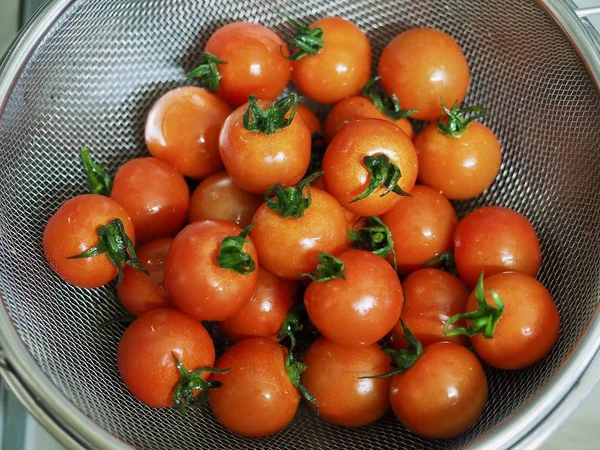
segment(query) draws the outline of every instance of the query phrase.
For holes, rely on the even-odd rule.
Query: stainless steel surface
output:
[[[50,4],[21,38],[0,70],[0,289],[5,297],[0,314],[0,338],[15,375],[42,411],[47,411],[60,427],[87,445],[102,448],[127,448],[121,441],[140,448],[178,449],[183,448],[328,448],[332,449],[387,448],[433,449],[467,446],[495,449],[518,443],[561,403],[584,372],[600,345],[600,325],[596,307],[600,294],[600,155],[598,151],[600,99],[586,68],[597,78],[600,68],[588,31],[582,28],[570,3],[553,0],[541,2],[559,17],[584,59],[585,65],[558,26],[535,3],[516,0],[462,2],[451,6],[445,1],[329,1],[194,2],[181,0],[63,1]],[[116,346],[123,327],[100,328],[98,324],[120,313],[111,287],[90,292],[63,285],[50,271],[41,252],[41,231],[47,219],[63,200],[86,189],[78,157],[78,147],[89,144],[111,172],[126,159],[145,153],[142,130],[144,117],[151,103],[166,90],[183,83],[183,74],[195,63],[209,34],[222,24],[235,20],[253,20],[272,26],[286,36],[290,35],[283,13],[308,20],[332,14],[351,18],[370,34],[376,55],[397,32],[415,26],[438,26],[454,36],[466,52],[473,75],[468,102],[485,104],[490,114],[487,122],[503,142],[504,162],[501,175],[489,192],[476,201],[456,204],[461,214],[481,204],[503,204],[525,213],[535,225],[542,241],[544,264],[540,277],[549,287],[559,307],[563,327],[558,345],[547,359],[527,371],[505,372],[488,369],[491,397],[481,421],[466,436],[445,442],[424,440],[408,433],[389,415],[376,425],[357,430],[347,430],[322,423],[303,407],[292,425],[277,436],[258,442],[239,438],[224,431],[206,408],[196,408],[184,417],[172,410],[151,410],[133,400],[118,378],[115,363]]]

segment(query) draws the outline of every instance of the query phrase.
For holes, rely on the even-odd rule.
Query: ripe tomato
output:
[[[415,338],[425,346],[442,341],[448,341],[467,346],[468,340],[464,335],[444,336],[444,326],[449,318],[464,311],[470,291],[460,279],[448,273],[438,269],[422,269],[411,273],[403,282],[404,303],[401,318],[412,332]],[[395,348],[404,348],[407,342],[401,337],[404,332],[399,322],[392,331],[392,343]],[[462,321],[449,328],[454,328],[464,326]]]
[[[396,205],[401,197],[401,191],[407,193],[413,188],[417,175],[417,156],[411,140],[396,126],[386,121],[375,119],[364,119],[348,125],[339,132],[327,148],[323,159],[324,181],[327,191],[333,195],[344,208],[360,216],[371,216],[384,214]]]
[[[112,190],[110,196],[124,207],[129,214],[134,225],[137,242],[142,243],[152,239],[172,236],[180,229],[185,221],[190,201],[190,195],[188,186],[184,178],[174,167],[169,164],[154,158],[136,158],[122,165],[115,175]]]
[[[535,230],[527,219],[517,212],[503,207],[490,206],[475,210],[462,219],[457,226],[454,238],[454,256],[457,269],[460,276],[470,287],[474,287],[481,273],[486,277],[500,272],[509,271],[523,272],[532,276],[536,275],[541,265],[541,250]]]
[[[231,107],[223,100],[206,90],[201,88],[188,86],[178,88],[168,92],[159,99],[152,107],[147,117],[145,131],[145,139],[149,152],[155,157],[173,165],[182,174],[191,178],[200,179],[223,169],[218,149],[218,137],[220,128],[231,111]]]
[[[85,194],[67,200],[54,214],[49,220],[43,232],[43,247],[45,255],[51,267],[64,281],[77,286],[87,288],[95,288],[110,282],[118,274],[118,269],[126,260],[119,262],[112,262],[105,252],[95,256],[69,259],[103,243],[98,233],[100,229],[109,225],[111,235],[115,233],[114,219],[119,219],[122,224],[124,233],[134,245],[135,239],[134,226],[125,209],[117,202],[107,197],[94,194]],[[121,249],[135,260],[135,254],[131,255],[127,248]]]
[[[258,270],[258,284],[255,292],[250,301],[239,311],[234,315],[220,323],[220,328],[231,341],[238,341],[254,337],[263,337],[278,341],[277,336],[286,317],[294,302],[293,297],[297,289],[297,283],[282,279],[272,274],[260,266]]]
[[[368,81],[371,69],[371,47],[368,37],[354,24],[344,19],[337,17],[328,17],[317,21],[308,27],[296,26],[299,30],[292,40],[298,39],[299,35],[306,34],[318,29],[322,30],[323,43],[315,54],[308,54],[295,60],[293,64],[293,79],[296,85],[303,94],[319,103],[332,104],[346,97],[357,95]]]
[[[390,401],[392,409],[400,422],[410,430],[419,435],[432,438],[443,439],[457,436],[468,430],[482,414],[488,395],[488,387],[486,377],[480,362],[469,350],[458,344],[447,342],[439,342],[426,347],[417,362],[405,372],[392,377],[390,387]]]
[[[130,266],[125,266],[123,281],[117,288],[117,295],[123,307],[134,316],[138,317],[147,312],[154,309],[172,307],[164,286],[164,268],[167,254],[172,242],[171,238],[163,238],[148,242],[139,247],[136,253],[139,261],[148,273],[146,274]]]
[[[217,65],[220,76],[217,93],[232,105],[238,106],[247,102],[250,95],[254,95],[263,100],[272,100],[281,94],[291,78],[292,63],[284,56],[288,51],[284,41],[273,31],[263,25],[245,22],[234,22],[219,28],[206,43],[205,51],[226,63]]]
[[[377,379],[360,378],[388,372],[391,370],[390,359],[377,344],[359,347],[351,347],[339,345],[321,337],[312,344],[306,353],[303,362],[308,366],[301,376],[303,385],[312,393],[319,405],[319,418],[341,426],[355,427],[367,425],[382,417],[389,408],[389,378]]]
[[[297,113],[302,119],[306,125],[312,137],[316,133],[321,132],[322,128],[321,124],[319,120],[316,116],[314,112],[307,107],[301,104],[298,104],[297,109]]]
[[[209,392],[210,405],[216,417],[223,426],[234,433],[247,437],[262,437],[277,433],[291,422],[297,410],[301,396],[288,377],[285,361],[287,350],[273,341],[263,338],[253,338],[236,343],[222,355],[215,367],[222,369],[231,368],[227,374],[214,374],[213,380],[221,382],[223,387]]]
[[[124,333],[119,343],[117,354],[118,369],[124,383],[136,398],[150,407],[173,407],[175,389],[182,379],[175,362],[174,356],[190,371],[213,365],[215,360],[215,351],[213,343],[208,333],[201,323],[175,309],[155,309],[144,314],[131,324]],[[204,372],[201,376],[204,380],[208,380],[209,374]]]
[[[395,270],[381,257],[364,250],[349,250],[338,257],[343,265],[343,278],[335,278],[324,281],[313,281],[306,290],[304,299],[308,314],[315,327],[328,339],[338,344],[352,346],[363,346],[375,343],[389,332],[399,320],[403,303],[403,291]]]
[[[251,298],[257,286],[258,272],[255,268],[257,257],[253,242],[241,234],[242,230],[234,224],[219,220],[205,220],[188,225],[174,238],[166,259],[164,283],[172,302],[180,309],[198,320],[210,320],[217,321],[224,320],[238,312]],[[225,261],[219,261],[220,256],[231,256],[225,252],[232,249],[236,251],[234,264],[229,264]]]
[[[188,219],[190,223],[206,219],[219,219],[234,223],[244,228],[250,224],[253,216],[258,207],[264,202],[262,197],[248,192],[236,185],[231,179],[227,172],[219,172],[203,180],[196,188],[191,198]]]
[[[441,254],[452,250],[454,232],[458,221],[456,213],[450,202],[442,195],[428,187],[416,184],[411,191],[411,197],[401,197],[393,208],[380,218],[390,230],[394,244],[395,257],[398,270],[406,273],[417,269],[433,258]],[[394,257],[390,254],[388,258],[391,262]]]
[[[462,103],[466,95],[470,77],[467,61],[461,49],[454,39],[440,30],[424,28],[417,28],[400,33],[386,46],[381,55],[378,68],[382,84],[389,93],[394,93],[398,98],[403,108],[419,110],[412,117],[423,120],[436,120],[442,113],[441,105],[442,101],[446,104]]]
[[[249,104],[240,107],[233,112],[224,123],[219,136],[219,147],[222,160],[232,180],[243,189],[256,194],[264,194],[269,187],[277,183],[296,184],[301,180],[309,165],[311,154],[311,135],[302,118],[296,114],[289,120],[297,103],[297,96],[291,95],[271,105],[270,102],[250,100]],[[270,121],[269,129],[248,129],[243,122],[247,108],[251,110],[249,126]]]

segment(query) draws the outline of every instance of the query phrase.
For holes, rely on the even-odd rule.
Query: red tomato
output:
[[[324,181],[327,191],[333,195],[344,208],[360,216],[371,216],[384,214],[396,205],[402,197],[392,190],[383,196],[388,184],[390,189],[397,185],[403,192],[410,192],[415,183],[417,175],[417,157],[411,140],[396,126],[386,121],[374,119],[364,119],[346,126],[339,132],[327,148],[323,159]],[[366,167],[367,159],[374,157],[386,159],[400,171],[400,177],[397,183],[390,183],[390,179],[377,172],[384,170],[385,163],[374,161],[372,170]],[[364,198],[357,201],[352,201],[367,193],[372,184],[376,188]]]
[[[371,69],[371,47],[368,37],[354,24],[344,19],[337,17],[328,17],[317,21],[309,27],[313,30],[318,28],[322,30],[324,45],[315,55],[308,55],[293,62],[293,79],[296,85],[303,94],[319,103],[332,104],[346,97],[357,95],[368,81]]]
[[[341,426],[356,427],[367,425],[382,417],[389,408],[389,378],[378,379],[360,378],[389,372],[391,359],[380,348],[377,344],[359,347],[347,347],[332,342],[324,338],[320,338],[310,346],[303,361],[308,367],[301,375],[302,383],[319,403],[319,418]]]
[[[398,270],[402,272],[409,272],[414,271],[433,258],[441,254],[452,250],[454,232],[458,221],[456,213],[450,202],[441,194],[426,186],[416,185],[411,191],[411,197],[401,197],[393,208],[381,217],[382,221],[388,226],[393,237],[396,262]],[[387,260],[394,261],[391,253]]]
[[[172,242],[171,238],[162,238],[144,244],[136,252],[138,259],[148,273],[148,275],[130,266],[125,266],[123,280],[117,289],[117,295],[123,307],[129,312],[137,317],[153,309],[164,308],[172,306],[164,287],[164,267],[167,254]]]
[[[233,182],[227,172],[220,172],[207,178],[198,185],[191,198],[188,220],[190,223],[206,219],[219,219],[234,223],[244,228],[250,224],[253,216],[258,207],[263,203],[263,197],[249,193],[238,186]]]
[[[110,198],[94,194],[85,194],[67,200],[49,220],[43,234],[43,247],[45,255],[51,267],[64,281],[77,286],[87,288],[95,288],[110,282],[117,274],[117,267],[109,259],[106,253],[85,258],[69,259],[100,244],[98,232],[99,228],[108,224],[115,219],[119,219],[124,227],[125,234],[135,243],[135,234],[133,224],[125,209],[118,203]]]
[[[486,300],[489,305],[494,305],[490,290],[496,291],[504,303],[504,311],[494,330],[493,338],[489,339],[480,334],[470,338],[476,353],[487,363],[498,368],[511,370],[524,368],[540,360],[548,354],[557,340],[559,329],[559,316],[557,308],[550,294],[542,284],[529,275],[516,272],[506,272],[493,275],[484,279],[484,289]],[[477,299],[474,291],[469,298],[465,310],[472,311],[477,309]],[[472,324],[467,320],[467,328]]]
[[[185,220],[190,201],[189,189],[183,176],[171,165],[154,158],[136,158],[126,163],[120,167],[115,176],[110,196],[124,207],[129,214],[133,223],[138,243],[142,243],[152,239],[172,236],[181,228]]]
[[[239,311],[234,315],[219,324],[221,329],[230,340],[237,341],[254,337],[263,337],[278,341],[277,336],[288,312],[293,305],[293,297],[297,289],[297,283],[279,278],[261,267],[258,271],[258,284],[255,292],[250,301]]]
[[[234,22],[219,28],[210,38],[206,44],[205,51],[223,60],[226,64],[219,64],[220,81],[217,93],[232,105],[238,106],[247,102],[250,95],[254,95],[263,100],[272,100],[281,94],[291,78],[292,63],[284,56],[288,51],[284,41],[273,31],[263,25],[245,22]]]
[[[231,111],[231,107],[223,100],[205,89],[189,86],[174,89],[162,96],[152,107],[147,117],[145,131],[145,139],[149,152],[155,157],[171,164],[184,175],[192,178],[199,179],[222,170],[223,166],[218,152],[218,137],[220,128]]]
[[[297,109],[297,115],[298,113],[306,125],[312,137],[315,133],[322,132],[322,127],[320,121],[316,116],[314,112],[307,107],[299,103]]]
[[[306,290],[304,299],[308,314],[315,327],[328,339],[338,344],[352,346],[363,346],[375,343],[389,332],[399,320],[403,303],[403,291],[395,270],[382,258],[365,250],[349,250],[339,257],[344,266],[343,273],[345,279],[337,278],[326,281],[313,281]]]
[[[209,392],[210,405],[216,417],[223,426],[234,433],[247,437],[261,437],[275,434],[291,422],[298,408],[300,397],[298,390],[293,386],[286,372],[285,361],[287,350],[273,341],[263,338],[253,338],[236,343],[224,353],[216,364],[217,369],[231,368],[229,373],[213,375],[213,380],[221,382],[223,387]]]
[[[480,417],[487,401],[488,391],[486,376],[478,359],[463,346],[448,342],[439,342],[426,347],[422,355],[413,366],[403,373],[392,377],[390,388],[390,400],[392,409],[400,422],[410,430],[419,435],[432,438],[443,439],[457,436],[468,430]]]
[[[379,61],[379,72],[382,84],[388,92],[396,95],[404,109],[418,109],[413,118],[424,120],[436,120],[442,113],[441,105],[442,101],[449,106],[455,103],[461,104],[466,95],[470,78],[470,73],[467,61],[461,49],[454,39],[440,30],[424,28],[417,28],[400,33],[384,48]]]
[[[190,371],[213,365],[215,360],[215,352],[213,343],[208,333],[201,323],[175,309],[155,309],[143,315],[130,325],[120,340],[117,353],[117,361],[120,375],[127,387],[137,399],[151,407],[173,407],[175,388],[181,380],[173,355]],[[208,379],[210,373],[204,373],[201,378]]]
[[[516,211],[501,207],[490,206],[478,209],[469,214],[460,221],[456,229],[454,240],[454,255],[456,266],[460,276],[470,287],[474,287],[481,273],[486,277],[500,272],[509,271],[523,272],[532,276],[536,275],[541,265],[541,250],[535,230],[527,219]]]
[[[298,183],[307,171],[311,154],[311,134],[301,117],[295,114],[290,124],[269,134],[263,132],[246,129],[243,123],[243,117],[248,105],[243,105],[237,109],[228,117],[223,126],[219,138],[219,146],[221,157],[232,180],[243,189],[256,194],[264,194],[269,187],[277,183],[283,183],[291,185]],[[257,106],[264,111],[270,106],[270,102],[258,101]],[[286,114],[286,118],[290,117],[291,111]]]
[[[245,274],[229,268],[221,267],[217,259],[218,255],[222,248],[224,239],[237,236],[243,231],[235,225],[221,220],[205,220],[188,225],[176,236],[167,255],[164,284],[173,303],[184,312],[199,320],[222,321],[232,316],[248,303],[257,286],[258,270],[253,270]],[[258,260],[253,242],[247,237],[241,249],[254,263]]]

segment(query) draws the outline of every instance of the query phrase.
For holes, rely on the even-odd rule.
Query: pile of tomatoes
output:
[[[351,428],[371,424],[391,409],[406,428],[422,436],[447,439],[467,431],[484,411],[489,389],[481,362],[506,370],[525,368],[547,355],[558,337],[559,316],[550,294],[535,278],[542,260],[536,231],[522,214],[494,205],[475,210],[459,221],[450,200],[471,199],[490,187],[501,166],[500,144],[492,131],[477,121],[485,112],[478,106],[461,107],[471,78],[467,61],[458,44],[445,32],[423,28],[402,32],[387,45],[379,59],[378,76],[371,80],[371,50],[369,39],[357,26],[341,18],[328,17],[307,26],[290,19],[295,30],[290,50],[276,32],[258,24],[238,22],[221,27],[208,41],[200,64],[187,76],[200,79],[204,87],[188,86],[174,89],[157,100],[147,116],[145,139],[151,155],[126,162],[112,179],[84,148],[82,156],[92,192],[67,200],[49,220],[43,236],[44,252],[53,270],[68,283],[91,289],[118,279],[117,295],[123,307],[135,317],[120,340],[117,361],[122,380],[135,397],[151,407],[178,407],[182,412],[200,395],[207,396],[212,410],[224,427],[242,436],[259,437],[279,432],[294,418],[302,396],[322,420]],[[291,79],[304,97],[332,106],[324,127],[294,92],[278,99]],[[214,321],[231,344],[216,361],[214,344],[202,321]],[[410,118],[428,122],[416,137]],[[201,180],[190,196],[189,180]]]

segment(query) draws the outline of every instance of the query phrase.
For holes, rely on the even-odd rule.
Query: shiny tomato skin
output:
[[[155,309],[142,315],[127,328],[119,343],[117,353],[117,361],[119,372],[124,383],[136,398],[150,407],[159,408],[172,406],[174,390],[181,379],[173,357],[173,353],[187,369],[192,371],[199,368],[214,365],[215,353],[213,342],[203,325],[194,319],[174,309]],[[211,375],[207,373],[201,377],[207,379]]]
[[[470,292],[469,288],[458,278],[447,272],[432,268],[426,268],[415,271],[408,275],[402,284],[404,297],[404,302],[401,317],[416,338],[424,347],[436,342],[449,341],[466,346],[469,342],[465,335],[445,336],[444,331],[445,324],[450,317],[464,312]],[[392,338],[392,343],[395,348],[406,348],[406,342],[401,336],[405,335],[399,322],[391,332]],[[464,326],[464,322],[460,321],[449,328],[451,329]]]
[[[172,165],[185,176],[196,179],[201,179],[224,168],[219,155],[218,144],[218,137],[221,126],[233,109],[223,100],[205,89],[191,86],[185,86],[170,91],[163,95],[152,107],[147,117],[145,131],[145,141],[151,155]]]
[[[378,344],[359,347],[352,347],[336,344],[324,338],[320,338],[309,347],[303,361],[308,366],[301,376],[302,383],[315,398],[319,405],[319,417],[328,422],[347,427],[356,427],[368,425],[383,416],[389,410],[389,394],[390,378],[376,379],[360,379],[360,377],[367,377],[391,372],[391,358],[382,351]]]
[[[316,133],[317,133],[322,131],[322,127],[320,121],[312,110],[302,104],[298,104],[297,110],[297,114],[301,117],[308,129],[312,137]]]
[[[296,282],[285,280],[260,267],[258,271],[258,282],[256,290],[250,301],[239,311],[234,315],[219,323],[221,329],[227,338],[235,342],[254,337],[264,337],[278,342],[277,336],[286,317],[294,303],[293,297],[298,287]]]
[[[370,175],[363,161],[365,156],[386,155],[390,161],[398,166],[401,172],[401,177],[397,184],[404,192],[410,192],[416,181],[418,166],[417,156],[413,144],[406,134],[390,122],[376,119],[364,119],[350,124],[343,128],[329,145],[324,155],[322,167],[325,172],[323,178],[327,191],[333,195],[345,209],[360,216],[368,216],[381,215],[393,208],[402,197],[392,192],[384,196],[380,196],[385,190],[384,186],[379,186],[367,197],[355,202],[350,202],[364,192],[369,185]]]
[[[378,67],[381,83],[388,92],[396,95],[403,109],[407,110],[414,109],[419,110],[412,117],[416,119],[433,121],[442,114],[441,101],[449,108],[455,103],[461,104],[466,95],[470,78],[470,73],[466,58],[456,41],[445,33],[439,30],[424,28],[416,28],[399,34],[386,46],[381,55]]]
[[[257,194],[264,194],[269,187],[277,183],[283,183],[289,185],[294,185],[302,179],[309,165],[311,153],[311,135],[301,116],[296,113],[291,124],[270,135],[248,130],[244,127],[242,117],[248,105],[243,105],[234,111],[224,123],[219,136],[219,148],[222,160],[231,178],[237,185],[250,192]],[[271,104],[260,100],[258,104],[261,109],[265,109]]]
[[[171,165],[155,158],[137,158],[129,161],[119,168],[114,178],[112,190],[110,196],[124,207],[129,214],[134,225],[137,241],[140,244],[149,240],[172,236],[184,225],[190,202],[190,194],[188,186],[182,175]]]
[[[212,380],[222,382],[221,388],[210,391],[209,398],[212,411],[223,426],[234,433],[247,437],[262,437],[277,433],[290,423],[296,413],[300,399],[300,394],[290,381],[285,370],[286,349],[271,340],[263,338],[254,338],[238,342],[228,349],[217,362],[216,367],[220,369],[231,369],[227,374],[213,374]]]
[[[353,96],[342,100],[335,105],[330,112],[325,122],[325,135],[327,142],[330,142],[340,130],[350,123],[362,119],[376,119],[385,120],[392,123],[405,132],[409,139],[413,140],[414,136],[414,130],[411,123],[408,118],[404,118],[397,120],[391,119],[379,110],[368,97],[362,96]]]
[[[208,40],[205,47],[205,51],[214,55],[227,63],[218,65],[221,78],[217,93],[229,103],[238,106],[247,102],[250,95],[255,95],[262,100],[272,100],[282,93],[291,78],[292,63],[283,56],[289,54],[284,41],[273,31],[263,25],[245,22],[234,22],[219,28]]]
[[[541,266],[541,249],[535,230],[529,221],[522,215],[517,212],[507,208],[494,206],[489,206],[475,210],[463,218],[459,223],[456,229],[454,239],[454,257],[459,275],[470,287],[474,287],[481,273],[486,277],[503,271],[516,271],[535,276]]]
[[[471,336],[471,343],[477,354],[483,361],[497,368],[508,370],[522,369],[539,361],[549,353],[557,339],[560,327],[560,320],[557,308],[550,294],[544,286],[534,278],[526,274],[515,272],[505,272],[493,275],[484,279],[484,288],[487,304],[494,305],[489,289],[494,290],[504,302],[504,312],[496,327],[493,338],[487,339],[481,335]],[[473,292],[467,302],[466,311],[477,310],[475,294]],[[471,322],[467,321],[467,327]]]
[[[153,309],[166,308],[173,306],[168,297],[164,284],[164,268],[167,254],[172,242],[172,238],[162,238],[147,242],[139,247],[136,251],[136,255],[143,267],[147,270],[148,274],[127,265],[124,268],[124,275],[122,283],[117,288],[117,295],[124,309],[133,315],[137,317]]]
[[[258,273],[256,269],[248,274],[241,274],[231,269],[223,268],[219,266],[216,258],[221,248],[222,241],[227,237],[240,235],[242,229],[231,223],[219,220],[203,220],[186,226],[174,239],[167,255],[164,283],[169,296],[176,307],[198,320],[222,321],[235,314],[250,300],[257,286]],[[248,236],[242,250],[250,254],[256,265],[258,260],[254,244]]]
[[[462,136],[456,137],[448,136],[438,130],[435,123],[428,125],[416,138],[414,142],[419,161],[419,171],[418,178],[420,182],[433,188],[452,200],[465,200],[478,196],[491,186],[499,171],[502,159],[500,142],[491,130],[481,123],[471,122]]]
[[[194,191],[191,198],[188,219],[190,223],[206,219],[219,219],[234,223],[243,228],[249,225],[256,210],[263,202],[262,196],[249,193],[234,183],[226,172],[220,172],[208,177],[199,184]]]
[[[487,380],[481,364],[473,354],[463,346],[448,342],[439,342],[426,347],[422,356],[412,367],[402,374],[392,377],[390,388],[390,400],[392,409],[399,420],[406,428],[421,436],[439,439],[455,437],[465,432],[476,422],[483,412],[488,394]]]
[[[67,259],[98,245],[99,241],[97,231],[99,227],[106,225],[114,219],[120,219],[124,225],[125,233],[135,244],[135,233],[132,221],[124,208],[117,202],[107,197],[94,194],[83,194],[67,200],[50,218],[43,232],[43,245],[44,253],[52,269],[66,282],[84,288],[95,288],[106,284],[116,277],[117,269],[109,260],[105,254],[87,258],[75,259]]]
[[[416,184],[411,191],[411,197],[402,197],[392,209],[381,217],[382,221],[389,227],[394,243],[394,248],[397,267],[400,272],[407,273],[419,269],[422,265],[438,255],[452,250],[454,232],[458,222],[456,213],[450,202],[442,195],[428,187]],[[393,255],[389,254],[387,259],[393,263]]]
[[[395,270],[381,257],[365,250],[349,250],[338,257],[344,264],[344,279],[336,279],[320,282],[312,282],[306,290],[304,300],[309,317],[318,331],[330,341],[346,346],[367,346],[375,343],[386,335],[399,320],[403,305],[403,291]]]

